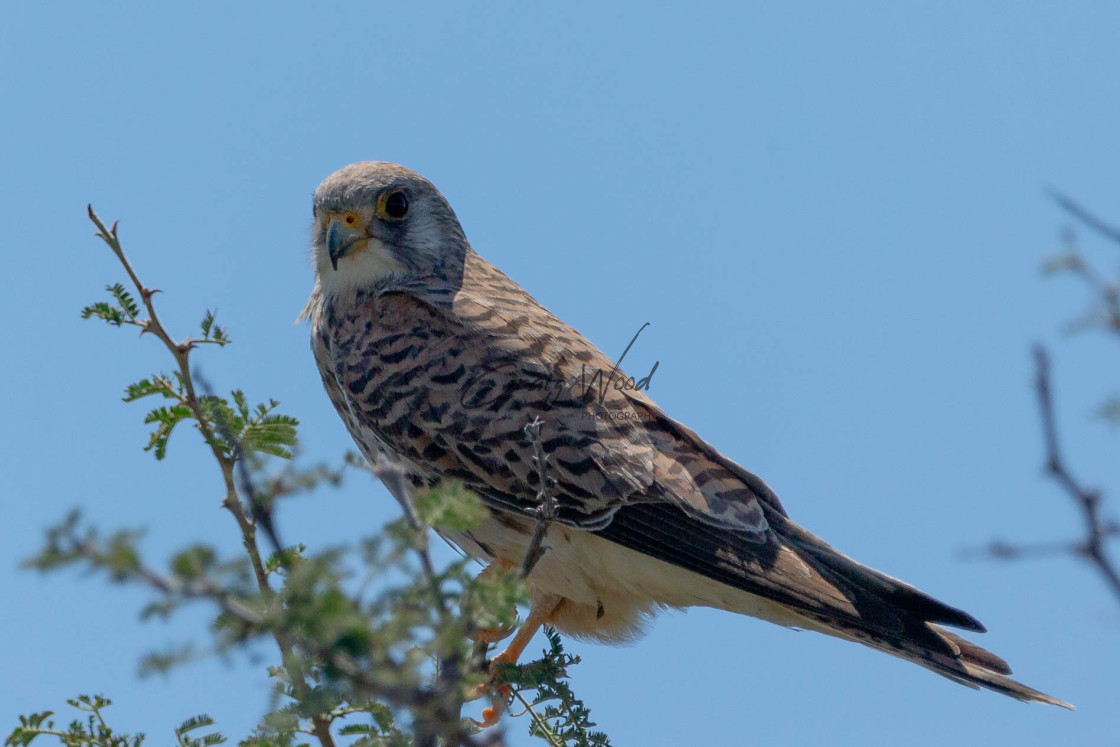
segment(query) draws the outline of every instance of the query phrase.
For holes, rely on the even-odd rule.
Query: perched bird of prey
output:
[[[850,640],[913,662],[966,686],[987,688],[1021,700],[1071,706],[1011,679],[1007,662],[941,626],[982,633],[986,629],[970,615],[844,555],[792,521],[775,493],[762,481],[666,414],[640,389],[586,387],[588,373],[613,371],[613,361],[472,249],[450,204],[428,180],[401,166],[377,161],[349,165],[326,178],[315,192],[313,242],[316,283],[305,313],[312,323],[312,349],[329,396],[367,460],[389,457],[400,463],[416,486],[456,480],[481,497],[489,515],[476,529],[446,538],[484,563],[520,565],[534,530],[540,480],[525,426],[537,417],[543,423],[539,442],[551,460],[556,517],[545,538],[546,551],[528,577],[531,611],[501,660],[514,662],[542,623],[578,637],[616,643],[636,636],[647,618],[660,609],[708,606]]]

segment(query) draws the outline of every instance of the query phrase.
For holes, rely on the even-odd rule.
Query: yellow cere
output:
[[[348,227],[357,230],[364,230],[366,221],[361,216],[354,212],[347,212],[345,213],[337,214],[334,218]]]

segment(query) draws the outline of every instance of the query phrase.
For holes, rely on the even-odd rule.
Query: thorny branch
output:
[[[286,547],[280,539],[273,520],[271,500],[263,497],[251,478],[247,461],[249,457],[244,450],[241,440],[235,437],[226,418],[221,415],[222,410],[215,410],[215,425],[225,441],[235,446],[230,459],[235,465],[235,473],[239,490],[249,504],[251,521],[255,526],[263,528],[274,552],[279,553]],[[204,394],[213,395],[213,388],[196,368],[194,376]]]
[[[140,323],[142,332],[154,334],[175,358],[186,394],[185,401],[196,419],[197,426],[221,469],[226,491],[222,504],[234,517],[240,529],[244,547],[249,557],[258,588],[266,600],[272,600],[275,594],[269,582],[256,540],[256,522],[247,515],[236,484],[235,471],[239,455],[226,455],[219,445],[209,418],[198,397],[189,364],[189,353],[198,344],[189,338],[179,344],[174,341],[160,321],[152,299],[157,290],[144,285],[128,260],[119,241],[116,222],[111,228],[106,227],[92,207],[88,205],[88,215],[98,230],[98,235],[112,250],[128,274],[148,313],[148,318]],[[317,715],[312,719],[315,735],[323,747],[336,747],[329,728],[329,719]],[[285,661],[291,658],[295,648],[294,642],[288,635],[275,630],[273,636]],[[305,695],[311,691],[306,683],[295,678],[293,685],[298,695]]]
[[[116,222],[108,229],[90,205],[87,214],[98,229],[98,235],[112,250],[128,274],[148,313],[148,319],[141,322],[141,333],[152,333],[163,343],[176,360],[186,393],[185,403],[190,409],[204,438],[221,468],[225,485],[226,494],[222,504],[235,518],[243,535],[243,543],[250,557],[258,585],[264,593],[271,591],[265,570],[255,543],[255,526],[245,512],[238,495],[234,472],[234,460],[222,452],[207,416],[196,393],[189,365],[189,353],[198,343],[189,338],[178,344],[170,336],[162,324],[151,300],[158,289],[149,288],[143,284],[127,258],[119,241]]]
[[[299,641],[300,649],[312,657],[329,664],[345,676],[355,694],[384,701],[395,707],[421,713],[435,705],[438,694],[428,690],[419,690],[404,683],[408,681],[404,667],[386,655],[376,658],[377,677],[371,677],[369,670],[344,651],[323,645],[312,639],[304,638]],[[274,596],[261,611],[244,603],[233,594],[205,578],[186,580],[164,575],[137,562],[127,573],[163,594],[186,600],[210,601],[218,606],[226,617],[241,624],[246,631],[259,630],[268,623],[268,616],[277,612],[278,601]],[[96,566],[110,566],[112,561],[98,546],[80,535],[71,526],[67,534],[57,539],[65,544],[58,549],[61,553],[86,559]],[[502,747],[504,740],[498,729],[483,741],[476,740],[462,725],[457,715],[439,733],[447,746],[484,747]],[[327,715],[312,718],[316,730],[321,725],[328,730],[332,719]],[[418,734],[417,745],[435,745],[434,739],[425,740]]]

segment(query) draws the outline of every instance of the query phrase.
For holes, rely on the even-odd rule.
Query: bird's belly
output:
[[[804,626],[804,621],[774,603],[625,547],[589,532],[553,523],[543,543],[546,550],[527,580],[532,598],[553,594],[564,599],[550,623],[562,632],[578,637],[612,643],[629,642],[644,634],[654,615],[662,609],[707,606],[759,617],[783,625]],[[521,567],[534,524],[531,519],[506,513],[492,514],[468,533],[444,533],[445,537],[468,554],[486,563],[498,562]]]

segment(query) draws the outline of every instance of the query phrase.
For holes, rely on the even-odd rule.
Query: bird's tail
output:
[[[1072,705],[1027,686],[1009,677],[1013,670],[1002,658],[942,627],[939,623],[977,632],[985,632],[985,627],[967,613],[943,603],[907,584],[854,561],[791,522],[785,522],[781,530],[783,543],[852,602],[858,616],[808,615],[815,623],[812,628],[831,635],[852,640],[918,664],[954,681],[974,689],[986,688],[1023,701],[1046,703],[1073,710]],[[885,605],[889,607],[892,625],[879,624],[883,617],[875,613]]]
[[[680,524],[680,508],[666,503],[637,503],[617,510],[610,524],[595,533],[606,539],[698,574],[695,583],[674,589],[658,601],[670,606],[705,605],[766,619],[777,624],[810,629],[863,644],[913,662],[966,686],[989,689],[1021,700],[1073,707],[1009,678],[1011,671],[1004,660],[941,626],[982,633],[986,628],[970,614],[940,601],[899,580],[856,562],[788,519],[771,506],[766,514],[768,526],[764,541],[744,541],[742,534],[700,521],[689,525],[687,542],[668,528]],[[727,586],[745,593],[729,596]]]

